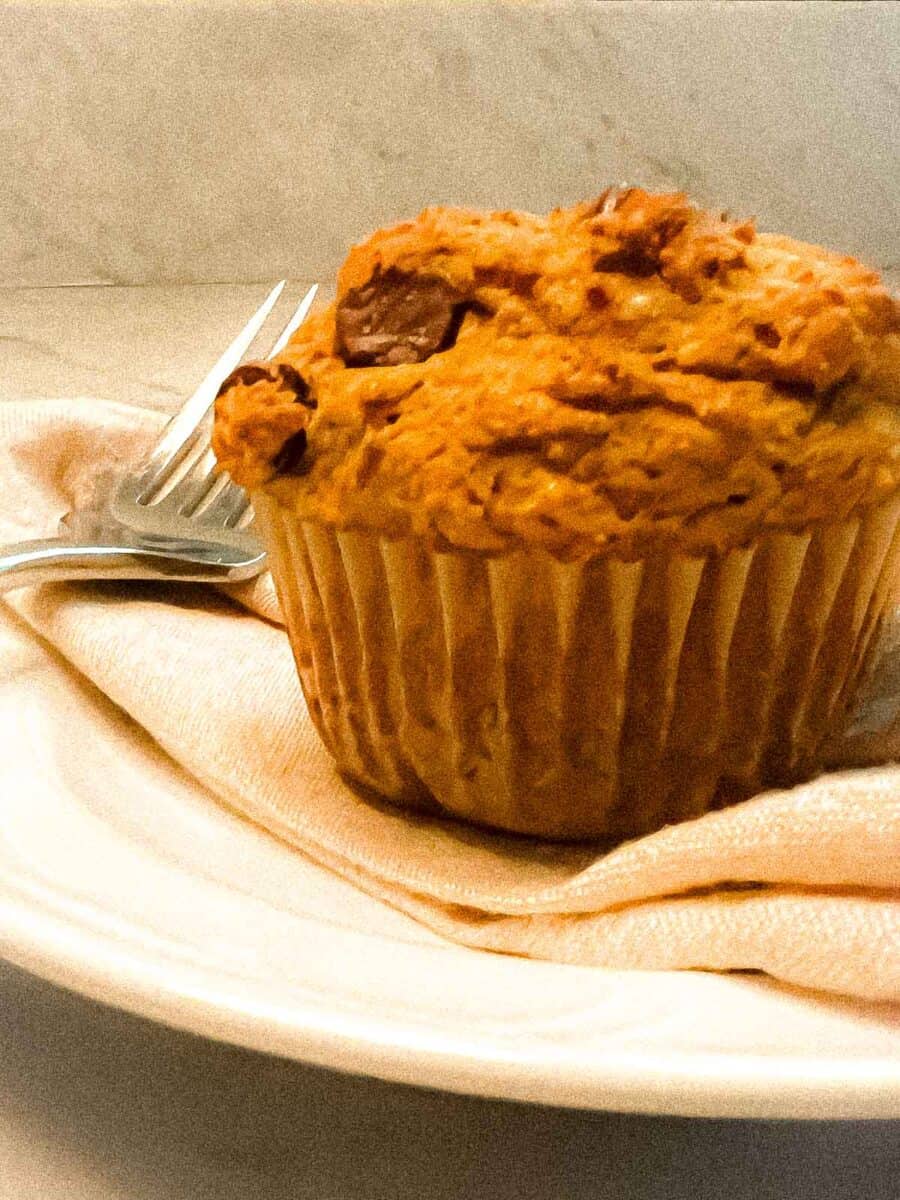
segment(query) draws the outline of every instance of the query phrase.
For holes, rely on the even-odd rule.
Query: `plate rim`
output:
[[[444,1034],[356,1013],[327,1014],[323,1007],[297,1001],[292,1007],[245,1003],[231,984],[205,978],[207,972],[196,964],[180,963],[176,977],[137,944],[122,945],[102,932],[44,912],[6,889],[0,890],[0,956],[51,983],[108,1006],[186,1032],[259,1052],[342,1072],[465,1095],[566,1108],[657,1115],[735,1119],[900,1119],[900,1060],[845,1060],[838,1075],[833,1061],[780,1055],[741,1056],[725,1053],[657,1055],[652,1068],[647,1055],[629,1051],[577,1059],[572,1048],[556,1047],[556,1056],[487,1044],[484,1037],[467,1041],[454,1031]],[[722,979],[696,972],[698,987],[705,978]]]

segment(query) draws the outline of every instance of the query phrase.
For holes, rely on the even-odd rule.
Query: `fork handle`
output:
[[[260,563],[234,562],[228,547],[214,545],[194,546],[174,551],[152,547],[132,547],[86,545],[61,539],[45,539],[0,546],[0,591],[62,580],[157,580],[222,583],[247,578],[258,573]]]

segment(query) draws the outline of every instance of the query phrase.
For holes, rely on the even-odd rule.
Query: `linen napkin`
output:
[[[900,632],[890,632],[858,726],[833,755],[837,770],[801,787],[771,793],[616,847],[551,844],[477,830],[451,820],[414,815],[363,798],[340,778],[308,719],[271,581],[266,575],[224,591],[205,586],[122,584],[53,585],[7,592],[3,599],[223,803],[360,888],[414,917],[447,938],[486,950],[609,968],[759,970],[790,984],[874,1000],[900,1002],[900,766],[890,761],[900,756]],[[51,534],[61,513],[86,500],[100,471],[132,462],[158,435],[160,414],[85,399],[12,402],[0,405],[0,541]]]

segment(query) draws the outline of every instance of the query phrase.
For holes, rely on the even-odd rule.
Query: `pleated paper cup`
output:
[[[900,497],[855,519],[802,533],[772,533],[751,546],[704,558],[665,552],[631,564],[604,555],[575,565],[560,563],[544,551],[521,551],[494,558],[468,552],[435,552],[419,539],[388,540],[370,532],[343,532],[300,520],[263,492],[253,498],[311,717],[343,773],[401,805],[439,810],[478,824],[551,838],[624,838],[637,836],[748,796],[763,786],[791,784],[817,772],[823,747],[845,726],[892,598],[900,564]]]

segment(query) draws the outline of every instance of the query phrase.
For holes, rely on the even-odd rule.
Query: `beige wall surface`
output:
[[[0,285],[260,280],[282,275],[329,277],[350,243],[380,224],[404,218],[433,201],[542,209],[597,193],[607,182],[632,181],[654,188],[686,188],[700,200],[757,216],[761,225],[839,246],[888,268],[899,260],[897,183],[900,176],[900,6],[880,3],[468,3],[206,2],[120,3],[0,3]]]

